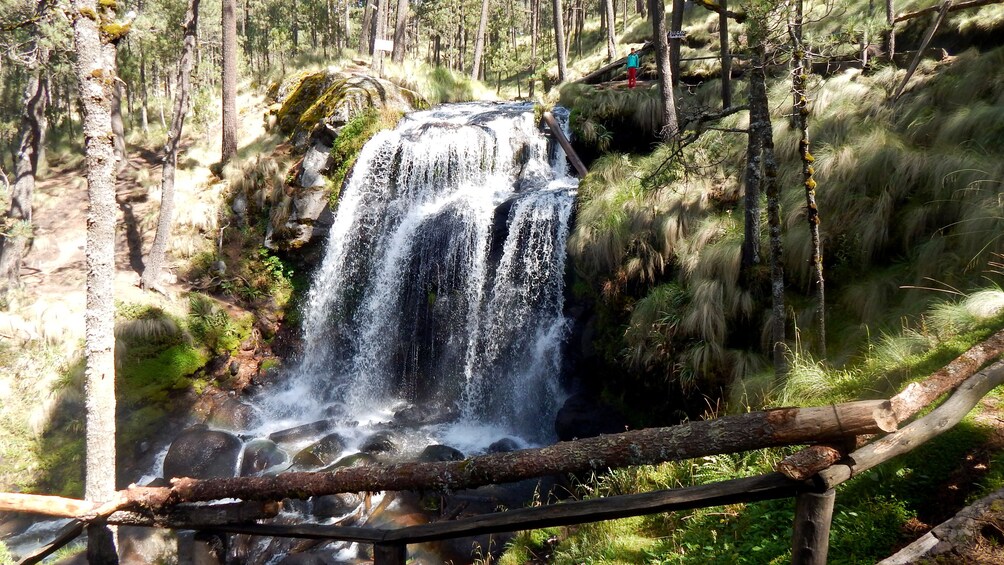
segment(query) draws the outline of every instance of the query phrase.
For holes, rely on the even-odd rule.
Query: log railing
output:
[[[98,504],[47,496],[0,493],[0,511],[25,512],[75,518],[53,542],[19,561],[33,564],[73,539],[91,522],[300,538],[350,541],[373,544],[375,565],[403,565],[408,544],[477,535],[582,523],[686,509],[796,497],[792,563],[825,564],[835,486],[875,466],[911,450],[956,425],[989,391],[1004,382],[1004,360],[977,371],[1004,351],[1004,331],[1000,331],[919,384],[912,384],[887,401],[860,401],[815,408],[786,408],[729,416],[664,428],[640,430],[560,443],[548,447],[475,457],[455,462],[412,463],[344,468],[328,473],[286,473],[274,476],[200,480],[174,479],[170,488],[133,487],[119,492],[114,500]],[[598,470],[689,459],[707,455],[800,444],[811,445],[781,462],[774,473],[704,485],[541,506],[395,529],[317,525],[281,525],[250,522],[275,515],[278,500],[347,492],[431,489],[455,490],[562,473]],[[897,426],[949,392],[951,396],[935,409],[902,428]],[[888,434],[844,455],[855,439],[883,433]],[[207,506],[195,503],[234,498],[246,502]]]

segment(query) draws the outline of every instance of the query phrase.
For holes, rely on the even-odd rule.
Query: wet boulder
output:
[[[337,518],[345,515],[353,511],[363,502],[363,498],[359,494],[353,493],[339,493],[341,494],[327,495],[314,497],[310,499],[311,504],[310,509],[312,515],[324,518]]]
[[[440,424],[454,420],[459,416],[458,412],[455,408],[449,407],[445,408],[434,404],[426,404],[422,405],[410,405],[395,412],[393,420],[394,424],[407,427],[416,427],[425,425]]]
[[[240,473],[241,476],[246,476],[255,475],[268,468],[284,463],[287,459],[287,455],[278,446],[275,442],[267,439],[257,439],[248,443],[244,448]]]
[[[518,443],[514,439],[506,437],[496,441],[489,445],[486,452],[490,454],[495,453],[505,453],[520,450],[521,448]]]
[[[417,459],[420,462],[455,461],[463,460],[465,457],[462,452],[454,448],[444,445],[436,445],[428,445],[419,455]]]
[[[214,403],[207,418],[206,423],[213,428],[220,428],[233,431],[239,431],[254,427],[259,423],[259,417],[254,408],[250,405],[229,396],[223,396]]]
[[[323,472],[328,472],[341,467],[357,467],[361,466],[372,465],[377,462],[376,458],[372,455],[367,453],[355,453],[341,458],[333,464],[320,470]]]
[[[371,454],[394,454],[398,452],[399,448],[399,438],[392,431],[384,430],[376,433],[366,439],[360,447],[360,452]]]
[[[314,422],[275,432],[269,435],[267,438],[279,444],[296,442],[317,435],[328,432],[335,426],[334,422],[327,420],[320,420]]]
[[[555,430],[560,441],[566,441],[597,436],[603,434],[619,433],[625,431],[627,425],[626,418],[615,408],[595,398],[582,394],[577,394],[570,397],[558,411],[555,422]]]
[[[237,470],[237,460],[241,452],[242,442],[234,435],[225,431],[211,430],[204,426],[196,426],[185,431],[172,443],[164,460],[164,478],[187,477],[199,479],[234,477]]]
[[[337,433],[333,433],[324,437],[313,444],[301,450],[293,459],[292,469],[298,471],[316,469],[330,464],[335,461],[345,448],[345,443],[343,438]]]

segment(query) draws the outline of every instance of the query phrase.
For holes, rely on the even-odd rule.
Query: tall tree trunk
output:
[[[148,88],[146,76],[146,66],[145,53],[141,49],[140,64],[140,76],[141,116],[141,127],[144,133],[149,133],[149,111]]]
[[[387,35],[386,31],[387,25],[388,4],[390,0],[379,0],[377,6],[375,16],[375,22],[374,40],[381,40],[386,39]],[[382,75],[383,69],[383,65],[384,51],[374,48],[373,53],[373,68],[378,75]]]
[[[222,104],[222,140],[221,163],[226,164],[237,154],[237,143],[238,117],[236,107],[237,65],[236,0],[223,0],[222,11]]]
[[[793,59],[792,84],[795,123],[800,136],[798,148],[802,164],[802,178],[806,201],[806,218],[811,237],[812,252],[810,260],[812,264],[813,278],[817,293],[816,315],[818,348],[820,358],[826,359],[825,284],[819,228],[820,218],[815,196],[817,183],[814,179],[814,170],[807,125],[809,112],[806,94],[807,83],[806,79],[811,68],[802,38],[803,12],[803,0],[795,0],[795,16],[791,29]]]
[[[647,6],[645,0],[635,0],[635,4],[636,12],[643,18],[647,17]]]
[[[558,68],[558,84],[563,83],[567,77],[567,61],[566,57],[564,29],[563,25],[562,0],[552,0],[555,39]]]
[[[530,22],[531,36],[530,73],[528,91],[528,96],[532,98],[535,92],[536,77],[537,71],[538,42],[540,9],[540,0],[530,0],[531,4]]]
[[[472,80],[478,80],[480,76],[481,66],[485,43],[485,37],[489,8],[489,0],[482,0],[480,15],[471,70],[471,76]]]
[[[885,0],[886,14],[886,24],[887,28],[885,36],[885,49],[889,62],[894,64],[895,48],[895,11],[894,0]]]
[[[765,190],[767,201],[767,206],[770,259],[772,308],[771,325],[773,362],[776,377],[780,378],[787,374],[787,366],[785,336],[785,312],[784,293],[783,250],[781,235],[780,194],[778,179],[778,167],[775,157],[772,127],[768,119],[768,123],[763,129],[763,157]],[[765,107],[762,111],[769,115],[769,109]],[[765,55],[761,52],[760,59],[765,61]],[[766,103],[766,97],[762,102]]]
[[[342,43],[340,43],[340,47],[344,45],[347,48],[349,44],[349,39],[351,35],[350,3],[350,0],[344,0],[343,9],[343,31],[344,39]]]
[[[410,7],[410,0],[398,0],[397,9],[397,14],[394,37],[394,47],[392,55],[392,61],[399,64],[403,63],[407,47],[407,26]]]
[[[616,19],[614,13],[614,0],[604,0],[607,25],[607,62],[611,62],[616,58],[615,37],[615,23]]]
[[[683,10],[684,0],[673,0],[671,19],[671,27],[674,37],[670,39],[670,59],[673,79],[672,83],[674,87],[678,84],[680,69],[680,64],[681,38],[677,36],[682,30]]]
[[[21,119],[18,150],[14,165],[15,180],[12,187],[10,205],[0,226],[0,296],[18,285],[21,264],[31,232],[34,186],[47,131],[46,107],[49,98],[47,69],[49,56],[48,48],[36,44],[36,59],[24,92],[23,102],[24,106]]]
[[[659,79],[661,97],[663,102],[662,125],[660,136],[664,141],[668,142],[676,137],[679,129],[675,103],[675,96],[673,88],[673,80],[666,26],[663,0],[651,0],[650,10],[652,18],[656,60]]]
[[[373,38],[374,16],[377,0],[363,0],[366,2],[363,13],[363,17],[361,25],[361,29],[359,47],[360,54],[365,55],[373,55]]]
[[[290,0],[291,6],[291,33],[292,51],[295,55],[298,51],[299,29],[298,23],[299,21],[299,9],[297,0]]]
[[[85,498],[94,501],[110,501],[116,489],[115,426],[114,288],[114,252],[116,215],[115,194],[115,156],[112,135],[112,100],[117,79],[115,75],[116,41],[101,35],[98,21],[115,19],[114,4],[98,6],[96,0],[74,0],[72,13],[76,56],[75,68],[84,116],[84,132],[89,202],[86,245],[85,381],[86,429],[86,455]],[[117,563],[114,551],[100,551],[114,545],[114,539],[103,525],[95,524],[88,528],[90,563]]]
[[[190,78],[193,62],[200,0],[189,0],[185,15],[183,48],[181,54],[172,122],[165,148],[161,187],[161,200],[156,235],[150,252],[145,262],[140,285],[147,289],[158,289],[159,280],[165,259],[167,244],[171,234],[174,202],[174,180],[179,146],[185,119],[189,108]]]
[[[750,111],[747,153],[747,162],[745,178],[745,220],[741,262],[743,270],[748,273],[750,268],[760,264],[760,220],[761,212],[760,203],[763,132],[764,128],[769,127],[769,115],[764,112],[767,106],[764,63],[761,49],[753,48],[749,72],[749,97]]]
[[[719,28],[721,71],[722,93],[722,99],[723,109],[731,107],[732,103],[731,74],[731,60],[729,40],[727,8],[727,0],[720,0],[719,3],[723,10],[719,13]]]

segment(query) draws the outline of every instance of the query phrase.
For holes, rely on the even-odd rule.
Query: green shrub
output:
[[[194,292],[190,297],[190,311],[187,322],[189,330],[195,339],[205,346],[210,352],[217,353],[235,350],[250,333],[253,321],[249,315],[235,322],[225,309],[220,308],[214,300],[204,295]]]

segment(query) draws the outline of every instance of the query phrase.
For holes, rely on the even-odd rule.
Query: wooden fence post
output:
[[[405,565],[407,554],[407,544],[374,544],[374,565]]]
[[[796,496],[795,520],[792,546],[793,550],[792,565],[825,565],[827,560],[829,535],[835,498],[835,489],[829,489],[823,493],[803,492]]]

